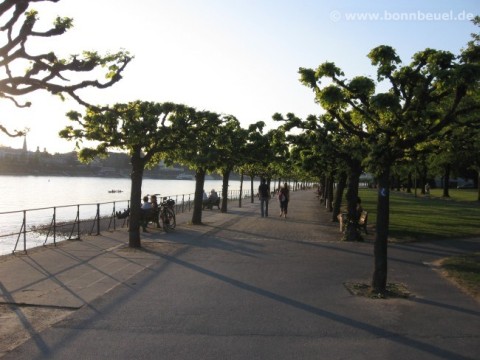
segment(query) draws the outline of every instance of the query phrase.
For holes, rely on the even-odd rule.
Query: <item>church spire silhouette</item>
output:
[[[23,147],[23,151],[26,152],[27,152],[27,143],[26,134],[24,137]]]

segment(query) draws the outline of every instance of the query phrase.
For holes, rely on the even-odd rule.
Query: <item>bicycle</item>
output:
[[[174,209],[175,201],[172,199],[167,199],[167,197],[164,197],[159,205],[160,209],[159,213],[163,228],[166,232],[175,230],[176,225],[176,218]]]

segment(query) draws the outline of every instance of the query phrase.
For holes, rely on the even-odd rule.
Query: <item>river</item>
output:
[[[18,232],[21,226],[23,213],[7,214],[1,213],[21,211],[32,209],[60,207],[68,205],[105,203],[110,202],[118,202],[118,209],[125,207],[130,197],[131,180],[127,178],[70,177],[50,176],[0,176],[0,236],[10,231]],[[177,197],[177,201],[181,201],[183,195],[187,196],[194,193],[195,187],[195,180],[175,180],[143,179],[142,194],[162,194],[160,196]],[[47,215],[40,215],[41,211],[27,212],[29,226],[34,222],[50,223],[51,215],[50,209]],[[12,239],[0,238],[0,254],[10,253],[12,249]],[[204,188],[208,193],[212,188],[219,192],[222,186],[222,180],[206,180]],[[234,180],[229,183],[229,190],[240,190],[240,181]],[[70,213],[63,215],[65,220],[73,220],[71,213],[75,208],[69,208]],[[244,181],[244,189],[250,189],[250,181]],[[258,188],[258,182],[254,182],[254,189]],[[92,212],[94,216],[95,207],[91,206]],[[61,219],[60,210],[56,218]]]
[[[79,204],[109,202],[124,200],[129,200],[131,183],[130,179],[124,178],[73,177],[23,176],[0,176],[0,212],[15,211],[37,208]],[[195,180],[173,180],[143,179],[142,194],[160,194],[164,196],[170,196],[186,194],[193,194],[195,189]],[[222,180],[205,180],[205,189],[208,193],[212,188],[220,192],[222,185]],[[240,181],[230,181],[228,190],[238,190],[240,186]],[[250,189],[250,181],[244,181],[244,188]],[[110,193],[111,190],[120,190],[121,192]],[[258,187],[257,181],[254,186]]]

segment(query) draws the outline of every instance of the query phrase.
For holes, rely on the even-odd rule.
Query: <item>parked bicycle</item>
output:
[[[172,231],[175,229],[176,225],[176,220],[174,208],[175,202],[173,199],[168,199],[167,197],[163,197],[161,205],[160,203],[160,219],[162,222],[162,226],[165,231]]]

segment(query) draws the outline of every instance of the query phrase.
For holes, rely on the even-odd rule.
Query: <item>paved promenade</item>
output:
[[[123,230],[85,238],[81,241],[67,241],[56,247],[41,248],[22,255],[4,257],[0,261],[0,302],[7,304],[31,339],[6,352],[9,342],[21,342],[12,335],[12,340],[0,330],[4,359],[304,359],[480,359],[480,304],[442,277],[432,264],[438,259],[468,251],[480,251],[479,240],[457,240],[389,245],[389,282],[403,283],[413,295],[408,299],[376,300],[352,295],[344,286],[344,282],[369,282],[373,271],[373,235],[369,235],[364,243],[341,243],[337,224],[332,224],[312,190],[292,193],[288,219],[279,218],[278,203],[271,201],[269,218],[260,218],[259,203],[244,202],[242,209],[230,202],[229,212],[205,211],[202,226],[188,225],[191,214],[180,214],[176,232],[167,234],[155,229],[142,235],[143,250],[127,248],[128,233]],[[39,325],[32,320],[32,312],[58,312],[56,323]]]

